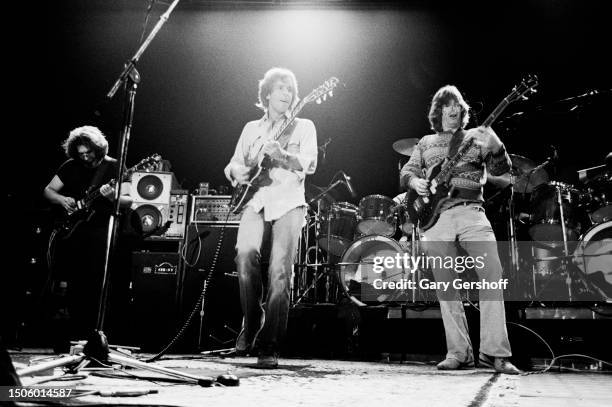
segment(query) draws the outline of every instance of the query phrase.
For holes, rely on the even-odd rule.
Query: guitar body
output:
[[[252,168],[249,173],[249,182],[235,187],[230,203],[230,210],[232,214],[238,214],[243,211],[245,206],[253,197],[260,187],[264,185],[264,179],[269,179],[268,174],[268,169],[265,165],[265,158],[263,163]]]
[[[59,238],[63,239],[67,239],[71,237],[74,232],[82,223],[87,222],[95,215],[95,209],[87,208],[80,209],[64,217],[55,228],[56,231]]]
[[[430,183],[430,195],[426,196],[421,196],[413,189],[409,189],[406,195],[406,208],[410,217],[413,222],[418,221],[419,227],[423,230],[428,230],[436,223],[440,215],[440,209],[443,203],[447,201],[452,195],[454,188],[445,182],[438,184],[436,178],[440,171],[444,161],[437,164],[430,170],[427,178]]]

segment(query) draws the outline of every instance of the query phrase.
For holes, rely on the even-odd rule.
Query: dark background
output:
[[[481,2],[441,2],[417,1],[402,3],[348,1],[310,2],[218,1],[181,1],[137,64],[142,80],[138,88],[127,162],[128,167],[154,152],[169,160],[182,187],[191,191],[203,180],[215,187],[226,183],[222,171],[230,158],[244,123],[262,116],[256,106],[258,81],[271,66],[284,66],[296,72],[302,97],[332,75],[344,82],[324,104],[308,104],[300,116],[314,120],[320,145],[331,138],[325,157],[320,154],[317,172],[306,181],[323,187],[339,169],[350,175],[359,196],[353,199],[345,192],[339,199],[355,202],[369,194],[397,195],[398,191],[398,167],[408,159],[392,150],[394,140],[420,137],[430,132],[427,116],[430,99],[438,88],[449,83],[458,86],[474,110],[471,126],[481,122],[526,74],[537,74],[540,82],[537,93],[527,101],[511,104],[494,126],[510,153],[524,155],[539,164],[552,154],[551,144],[558,148],[559,164],[549,178],[577,184],[576,170],[601,164],[611,149],[609,120],[612,113],[609,50],[609,23],[604,1],[535,0],[496,5]],[[119,91],[109,103],[104,98],[139,45],[149,0],[69,0],[53,2],[19,2],[6,11],[5,19],[14,23],[5,35],[4,86],[5,183],[7,208],[5,222],[9,244],[5,289],[12,293],[2,311],[18,309],[4,329],[26,315],[41,315],[40,295],[47,277],[44,259],[46,236],[39,228],[50,220],[41,192],[65,158],[59,145],[73,128],[87,124],[99,126],[111,142],[110,154],[116,157],[122,122],[123,91]],[[153,27],[170,2],[154,1],[146,32]],[[29,302],[24,306],[22,287],[30,285]],[[591,92],[596,95],[562,101]]]
[[[576,183],[575,170],[601,164],[611,145],[607,122],[610,112],[610,67],[606,57],[610,37],[602,1],[521,1],[503,6],[463,2],[412,2],[402,3],[342,2],[309,2],[315,6],[292,2],[223,2],[181,1],[141,58],[137,66],[142,78],[136,97],[134,119],[127,166],[155,152],[170,160],[182,187],[192,189],[202,180],[214,186],[226,183],[222,173],[245,122],[261,117],[255,106],[258,81],[271,66],[284,66],[296,71],[302,97],[330,76],[338,76],[344,83],[326,103],[307,105],[301,115],[315,121],[320,145],[331,137],[325,160],[320,156],[318,171],[307,181],[325,186],[339,169],[352,176],[359,197],[376,193],[392,196],[398,193],[397,179],[399,160],[406,160],[390,147],[399,138],[419,138],[430,131],[426,116],[431,96],[441,85],[456,84],[473,108],[480,123],[526,74],[537,74],[541,85],[529,101],[511,104],[494,127],[511,153],[523,155],[539,163],[551,155],[551,143],[559,148],[560,166],[551,178]],[[39,206],[41,191],[64,159],[60,146],[70,130],[84,124],[98,125],[106,134],[115,157],[122,124],[123,91],[119,91],[109,103],[102,102],[124,66],[137,50],[149,1],[69,1],[26,4],[11,17],[19,20],[24,36],[19,33],[9,42],[16,53],[9,66],[16,74],[4,77],[7,85],[17,89],[7,120],[18,126],[9,136],[9,158],[19,173],[9,177],[8,195]],[[150,30],[169,5],[155,1],[146,30]],[[553,102],[595,90],[600,94],[566,103]]]

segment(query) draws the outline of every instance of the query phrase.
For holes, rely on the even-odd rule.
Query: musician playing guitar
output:
[[[291,111],[298,103],[298,88],[295,76],[291,71],[281,68],[271,68],[259,83],[259,106],[266,113],[258,120],[248,122],[244,127],[230,162],[225,169],[225,174],[234,186],[249,183],[249,172],[261,162],[264,156],[269,157],[267,182],[261,182],[252,198],[247,202],[242,215],[236,243],[237,255],[235,259],[239,278],[241,303],[243,314],[243,328],[237,340],[236,354],[257,354],[259,368],[276,368],[278,363],[278,351],[286,331],[288,316],[290,282],[293,262],[301,229],[304,223],[306,206],[304,186],[305,176],[314,173],[317,162],[317,145],[315,125],[309,120],[296,118],[276,140],[275,133],[290,117]],[[271,253],[269,262],[267,296],[264,300],[260,265],[260,252],[264,236],[271,239]],[[262,313],[266,314],[262,325]]]
[[[422,244],[428,256],[456,257],[466,254],[474,258],[483,255],[484,267],[475,267],[479,280],[498,281],[502,278],[502,269],[495,242],[495,236],[483,208],[482,185],[486,182],[486,171],[494,175],[502,175],[510,170],[511,162],[503,144],[491,127],[479,127],[465,130],[469,117],[469,107],[456,87],[448,85],[438,90],[433,98],[429,113],[429,122],[436,133],[422,137],[409,161],[401,171],[402,185],[415,191],[422,197],[435,195],[424,172],[456,154],[461,145],[472,144],[450,173],[450,183],[454,188],[451,196],[440,204],[438,219],[423,232]],[[480,307],[480,364],[507,374],[518,374],[519,370],[508,361],[511,351],[506,328],[503,290],[481,289],[479,293]],[[436,366],[441,370],[451,370],[474,367],[474,357],[467,327],[467,322],[458,291],[450,284],[447,289],[438,288],[437,292],[445,329],[447,348],[446,359]],[[450,282],[462,275],[434,263],[433,270],[436,281]]]
[[[44,197],[68,216],[79,210],[76,204],[87,192],[99,192],[100,197],[93,202],[87,216],[66,239],[58,239],[52,269],[56,272],[54,279],[68,282],[68,311],[70,315],[70,339],[82,338],[95,328],[98,302],[104,267],[108,222],[113,206],[114,189],[108,183],[117,175],[118,161],[108,156],[108,143],[104,135],[98,128],[91,126],[82,126],[72,130],[62,146],[68,158],[59,168],[43,192]],[[131,203],[129,183],[125,182],[122,185],[121,207],[127,206]]]

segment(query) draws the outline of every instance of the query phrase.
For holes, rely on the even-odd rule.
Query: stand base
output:
[[[216,381],[211,377],[202,377],[150,364],[125,356],[113,351],[109,351],[107,338],[103,332],[95,330],[90,336],[84,347],[83,353],[76,355],[67,356],[50,362],[42,363],[38,365],[18,370],[17,373],[18,377],[29,376],[35,373],[44,371],[58,367],[67,366],[77,366],[76,370],[83,365],[83,362],[90,361],[106,364],[115,363],[124,366],[128,366],[162,374],[176,378],[182,379],[186,382],[196,384],[203,387],[211,387]]]

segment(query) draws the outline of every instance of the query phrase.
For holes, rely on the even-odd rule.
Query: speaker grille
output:
[[[160,210],[156,207],[152,205],[140,205],[136,210],[137,215],[140,221],[140,225],[143,233],[151,233],[157,229],[161,228],[164,216]]]
[[[164,186],[160,178],[156,176],[150,175],[146,175],[139,180],[137,185],[137,189],[138,193],[143,199],[148,200],[153,200],[157,198],[162,194]]]

